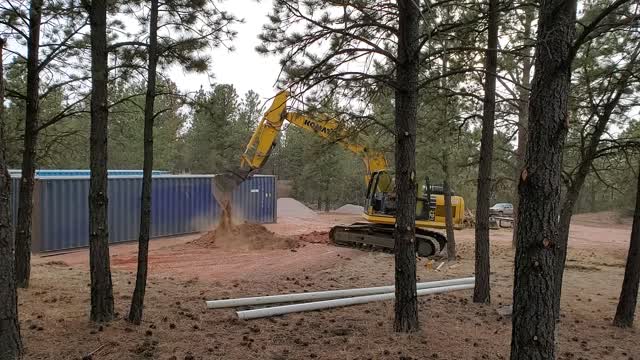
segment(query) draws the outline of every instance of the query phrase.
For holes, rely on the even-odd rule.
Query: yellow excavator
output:
[[[276,96],[254,132],[242,156],[239,169],[215,177],[214,185],[217,196],[228,194],[239,184],[264,166],[276,144],[277,138],[285,121],[328,140],[340,144],[346,149],[358,155],[363,159],[366,169],[365,181],[367,189],[363,217],[365,221],[343,226],[336,226],[331,229],[330,236],[334,243],[351,246],[365,245],[393,249],[394,245],[393,231],[395,222],[396,200],[392,176],[389,172],[388,164],[383,154],[351,140],[349,134],[341,128],[337,120],[329,117],[323,118],[312,118],[300,113],[287,111],[288,92],[282,90]],[[416,211],[416,251],[421,256],[430,256],[438,253],[446,247],[446,236],[429,228],[441,229],[445,227],[445,218],[444,197],[441,188],[431,187],[427,178],[422,186],[416,189],[417,200]],[[464,213],[464,199],[458,196],[452,196],[453,223],[456,228],[462,228]]]

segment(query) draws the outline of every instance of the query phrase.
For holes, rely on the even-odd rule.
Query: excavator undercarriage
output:
[[[358,247],[369,247],[393,250],[394,246],[394,225],[360,222],[344,226],[334,226],[331,230],[329,235],[332,241],[339,245]],[[422,228],[415,228],[416,251],[419,256],[426,257],[438,254],[446,247],[446,237],[442,234],[438,232]]]

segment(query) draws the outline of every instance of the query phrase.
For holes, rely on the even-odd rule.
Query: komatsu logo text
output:
[[[306,119],[304,121],[304,125],[309,127],[313,129],[315,131],[324,133],[328,134],[331,130],[330,129],[319,124]]]

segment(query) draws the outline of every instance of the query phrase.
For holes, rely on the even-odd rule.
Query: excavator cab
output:
[[[389,216],[395,216],[397,207],[396,202],[396,195],[392,175],[386,171],[373,172],[369,178],[365,208],[366,214],[372,216],[378,215]],[[418,186],[416,190],[416,220],[434,220],[435,201],[431,200],[431,186],[428,177],[425,177],[424,186]]]

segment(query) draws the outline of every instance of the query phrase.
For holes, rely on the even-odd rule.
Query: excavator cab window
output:
[[[378,182],[376,192],[387,193],[392,191],[393,189],[393,180],[391,176],[388,172],[380,172],[378,178]]]
[[[394,207],[394,203],[389,198],[388,194],[393,193],[393,178],[389,173],[385,171],[375,172],[372,174],[368,184],[367,195],[368,207],[371,207],[375,213],[388,213]]]

